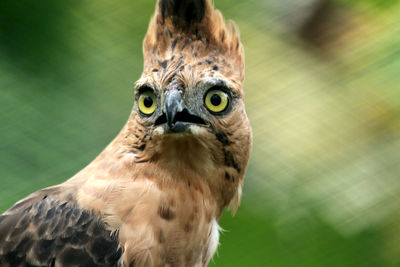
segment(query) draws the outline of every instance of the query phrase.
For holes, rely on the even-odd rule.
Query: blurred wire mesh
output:
[[[226,231],[222,233],[220,248],[211,265],[220,266],[400,266],[400,6],[397,1],[360,0],[356,1],[332,0],[258,0],[242,1],[215,0],[216,7],[239,25],[246,52],[246,103],[254,134],[254,146],[245,184],[242,204],[234,218],[225,213],[220,224]],[[21,1],[3,0],[0,6],[0,123],[1,127],[0,160],[0,211],[4,211],[17,200],[38,189],[64,181],[92,160],[117,133],[127,118],[133,103],[133,83],[140,75],[142,64],[141,43],[154,7],[154,1],[113,2],[109,1]]]

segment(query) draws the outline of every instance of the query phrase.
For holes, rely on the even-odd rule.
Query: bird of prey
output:
[[[155,13],[151,20],[143,43],[144,63],[143,73],[135,86],[134,106],[127,122],[115,139],[86,167],[64,183],[37,191],[21,200],[0,216],[0,266],[207,266],[218,245],[219,233],[218,222],[224,209],[230,207],[235,211],[240,201],[244,176],[251,148],[252,136],[251,129],[245,110],[242,85],[244,78],[244,54],[238,31],[233,22],[225,22],[220,12],[214,9],[211,0],[158,0]]]

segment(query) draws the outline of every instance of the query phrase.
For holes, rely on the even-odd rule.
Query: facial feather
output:
[[[195,0],[185,1],[159,0],[155,11],[143,43],[144,63],[144,71],[136,86],[136,101],[139,97],[141,88],[152,88],[157,98],[157,109],[151,117],[142,116],[137,105],[133,110],[125,132],[127,140],[136,156],[136,162],[157,162],[169,169],[191,169],[201,174],[219,196],[222,206],[231,205],[234,211],[240,202],[241,188],[251,146],[251,130],[244,108],[242,83],[244,79],[244,53],[237,28],[232,22],[225,23],[221,13],[214,8],[210,0]],[[162,125],[157,125],[157,119],[162,120],[163,108],[167,92],[178,89],[187,108],[204,121],[206,125],[191,124],[185,134],[168,134],[168,130]],[[212,114],[204,106],[204,96],[210,88],[223,88],[231,95],[228,112],[221,115]]]

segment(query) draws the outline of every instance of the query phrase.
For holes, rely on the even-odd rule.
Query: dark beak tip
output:
[[[174,125],[173,121],[169,120],[167,122],[168,128],[170,128],[170,129],[174,127],[175,123]]]

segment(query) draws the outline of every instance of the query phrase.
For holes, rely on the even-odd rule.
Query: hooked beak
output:
[[[166,123],[167,127],[171,132],[180,133],[187,131],[189,126],[193,124],[207,125],[203,119],[196,115],[188,109],[183,100],[181,94],[178,90],[174,89],[166,92],[163,110],[163,115],[159,117],[156,121],[155,125]]]
[[[166,96],[165,99],[164,111],[166,115],[167,119],[167,124],[169,128],[173,128],[175,121],[174,121],[177,114],[181,112],[185,109],[187,109],[181,96],[181,95],[178,90],[171,90],[173,91],[168,91]]]

